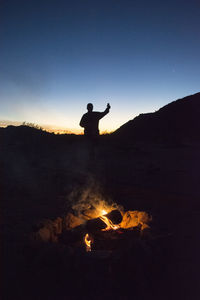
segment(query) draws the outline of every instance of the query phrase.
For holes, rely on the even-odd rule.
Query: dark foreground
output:
[[[0,147],[1,157],[1,189],[3,193],[3,200],[1,204],[1,216],[2,262],[1,267],[3,299],[146,299],[200,299],[199,277],[200,257],[199,227],[200,229],[199,177],[200,161],[199,157],[200,145],[196,143],[172,145],[121,143],[108,137],[101,137],[94,153],[90,153],[83,137],[46,135],[39,138],[26,138],[15,135],[10,138],[8,133]],[[98,187],[104,199],[110,199],[124,206],[126,210],[145,210],[153,216],[150,238],[136,239],[131,236],[117,250],[86,252],[81,243],[74,248],[64,243],[32,243],[30,237],[36,224],[45,218],[53,219],[66,213],[73,201],[77,201],[83,191]]]

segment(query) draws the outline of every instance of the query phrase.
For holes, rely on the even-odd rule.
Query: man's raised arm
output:
[[[104,112],[99,113],[101,114],[101,117],[100,118],[104,117],[107,113],[108,114],[111,107],[109,103],[107,103],[107,107]]]

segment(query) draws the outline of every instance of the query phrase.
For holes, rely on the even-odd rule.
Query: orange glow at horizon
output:
[[[0,127],[6,127],[11,125],[14,126],[19,126],[23,125],[23,123],[31,124],[40,127],[44,130],[51,133],[60,134],[70,134],[83,135],[84,133],[84,128],[81,127],[77,125],[78,126],[73,126],[74,124],[72,126],[65,124],[62,121],[62,124],[56,123],[55,120],[51,124],[51,120],[47,121],[47,123],[43,123],[36,120],[36,121],[29,119],[26,121],[11,121],[7,120],[1,121],[0,119]],[[114,127],[113,121],[112,123],[103,123],[103,120],[101,125],[100,123],[99,130],[100,135],[105,134],[109,134],[113,132],[123,124],[116,123]]]
[[[84,135],[84,130],[82,129],[62,129],[54,128],[56,129],[52,128],[46,128],[46,129],[44,128],[46,131],[57,134],[69,134]],[[101,130],[100,133],[100,135],[105,134],[109,134],[113,132],[114,131],[105,130]]]

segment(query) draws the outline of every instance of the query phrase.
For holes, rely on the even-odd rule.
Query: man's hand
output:
[[[111,107],[109,103],[107,103],[107,109],[110,109]]]

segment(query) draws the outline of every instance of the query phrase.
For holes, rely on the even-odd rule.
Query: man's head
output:
[[[93,104],[92,103],[88,103],[87,106],[87,108],[88,112],[92,112],[93,110]]]

